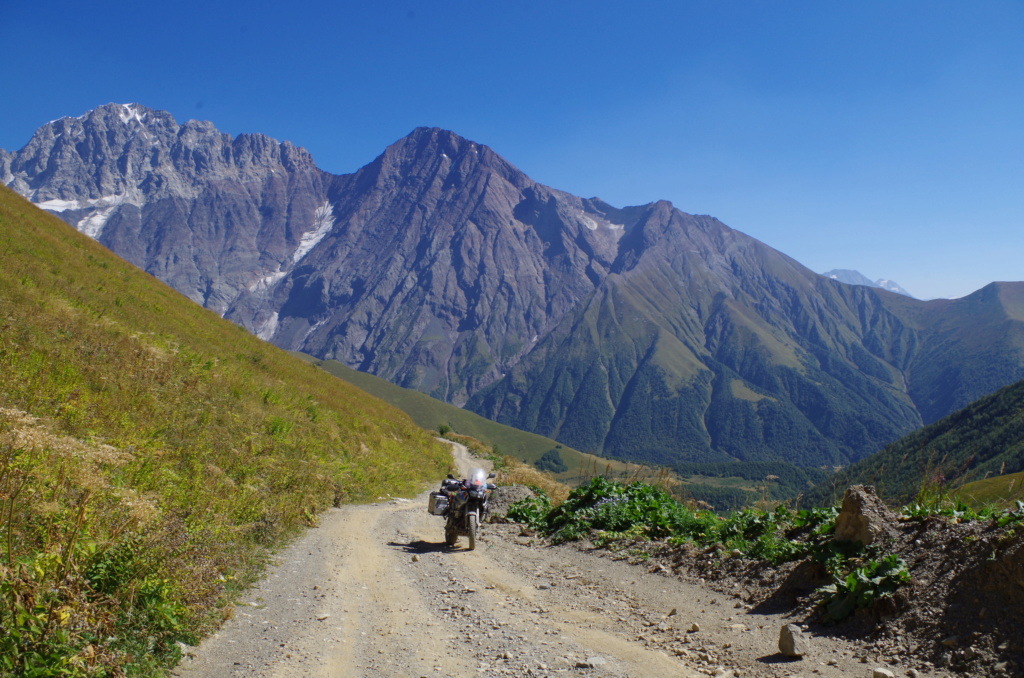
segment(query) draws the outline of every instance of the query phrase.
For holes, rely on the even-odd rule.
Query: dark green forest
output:
[[[1006,387],[934,423],[906,436],[877,453],[849,467],[817,486],[806,498],[810,503],[825,504],[835,501],[850,484],[871,484],[886,501],[896,503],[908,502],[923,489],[949,491],[981,478],[1024,471],[1024,381]]]

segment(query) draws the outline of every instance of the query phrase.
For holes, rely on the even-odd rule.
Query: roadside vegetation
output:
[[[191,302],[7,190],[0,188],[0,676],[110,676],[159,674],[179,658],[180,643],[194,644],[229,614],[232,595],[258,578],[270,554],[334,504],[416,492],[448,467],[450,452],[396,409],[259,340]]]
[[[606,548],[630,559],[644,561],[651,552],[643,545],[657,541],[671,546],[687,544],[722,561],[740,558],[777,566],[794,561],[809,560],[823,568],[832,582],[819,588],[816,595],[822,621],[836,622],[893,594],[911,579],[907,564],[897,554],[886,552],[886,544],[866,546],[834,540],[837,506],[796,510],[780,504],[771,509],[750,507],[723,515],[679,502],[663,489],[641,482],[623,483],[596,476],[586,485],[575,488],[564,501],[555,503],[542,493],[512,505],[508,518],[524,523],[556,543],[586,539],[599,548]],[[919,501],[901,509],[901,520],[921,522],[937,516],[952,522],[989,521],[996,528],[1011,528],[1024,523],[1024,503],[1017,502],[1013,508],[975,510],[935,492],[923,492]]]

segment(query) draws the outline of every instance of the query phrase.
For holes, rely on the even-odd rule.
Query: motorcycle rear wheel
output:
[[[478,516],[474,511],[467,516],[468,530],[469,550],[475,550],[476,542],[478,527]]]

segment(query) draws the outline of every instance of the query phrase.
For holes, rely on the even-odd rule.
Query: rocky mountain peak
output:
[[[151,109],[141,105],[109,103],[76,117],[64,117],[41,126],[23,149],[0,160],[3,182],[35,203],[53,211],[83,208],[82,201],[113,200],[139,205],[151,199],[169,195],[194,196],[200,183],[211,178],[249,180],[261,180],[274,171],[310,171],[316,167],[306,151],[259,134],[243,134],[233,140],[229,135],[219,132],[210,121],[191,120],[179,125],[170,113]]]

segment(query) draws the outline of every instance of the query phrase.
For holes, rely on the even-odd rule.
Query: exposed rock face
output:
[[[898,519],[877,496],[873,487],[858,485],[847,489],[843,499],[841,510],[836,520],[834,540],[857,542],[868,545],[887,537],[892,537],[896,534],[892,527]]]
[[[289,260],[300,257],[304,239],[319,229],[326,198],[323,176],[305,150],[258,135],[241,135],[236,138],[218,132],[209,122],[189,121],[179,126],[170,114],[136,105],[108,104],[77,118],[63,118],[41,127],[22,150],[0,161],[0,174],[7,185],[109,247],[112,251],[171,285],[194,301],[223,314],[238,295],[251,288],[258,293]]]
[[[341,362],[581,449],[655,462],[745,460],[786,460],[805,465],[846,464],[1024,374],[1024,284],[996,284],[960,301],[922,302],[829,280],[711,217],[685,214],[666,202],[619,209],[595,199],[583,199],[537,184],[488,148],[439,129],[419,128],[353,175],[335,176],[317,169],[305,150],[258,135],[227,136],[206,122],[177,123],[169,114],[134,105],[109,104],[78,118],[49,122],[17,153],[0,152],[0,180],[191,298],[278,345]]]
[[[354,175],[336,178],[329,187],[334,225],[317,248],[287,274],[275,290],[269,306],[257,295],[241,296],[227,316],[251,328],[275,328],[265,333],[278,344],[336,360],[460,405],[481,388],[498,379],[597,287],[607,272],[624,228],[577,198],[537,185],[489,149],[439,129],[418,129]]]

